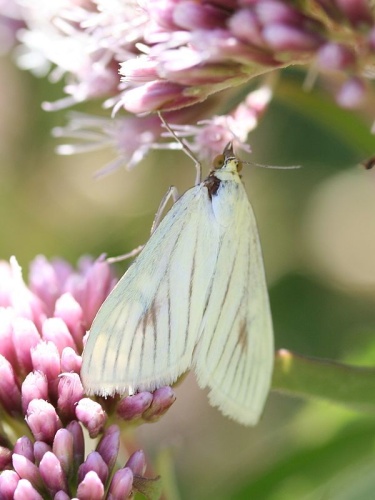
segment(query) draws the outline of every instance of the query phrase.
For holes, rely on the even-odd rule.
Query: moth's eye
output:
[[[240,172],[242,171],[243,166],[243,162],[239,161],[238,162],[237,167],[237,171]]]
[[[215,169],[219,169],[223,167],[225,158],[223,154],[216,156],[213,161],[213,168]]]

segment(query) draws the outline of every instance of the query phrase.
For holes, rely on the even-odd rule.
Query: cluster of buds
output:
[[[342,105],[353,107],[359,103],[358,91],[354,99],[353,81],[363,82],[362,73],[372,65],[375,31],[373,14],[367,1],[361,0],[355,2],[351,0],[319,1],[314,5],[307,3],[297,6],[295,2],[284,0],[253,0],[197,2],[168,0],[161,8],[156,2],[146,2],[146,9],[154,25],[145,32],[143,41],[147,43],[148,50],[137,58],[131,58],[121,64],[120,73],[129,86],[121,95],[120,103],[128,110],[135,113],[181,108],[204,100],[214,93],[248,82],[250,78],[291,65],[312,65],[320,71],[331,70],[341,71],[348,74],[349,81],[337,98]]]
[[[0,410],[6,423],[0,429],[0,498],[31,499],[53,498],[62,500],[71,498],[88,499],[127,499],[135,489],[147,494],[149,488],[155,489],[155,480],[145,478],[145,459],[142,451],[137,451],[131,455],[124,467],[119,468],[116,462],[120,444],[120,428],[116,425],[107,426],[108,414],[117,419],[120,424],[156,421],[173,403],[176,397],[170,387],[162,387],[153,393],[143,392],[130,397],[95,400],[86,397],[79,375],[85,335],[99,307],[116,282],[105,260],[82,259],[77,273],[66,262],[59,260],[50,263],[42,256],[32,262],[29,287],[24,283],[19,266],[13,257],[9,263],[0,262]],[[86,441],[101,438],[94,451],[85,456],[85,441],[83,429],[86,429]]]
[[[67,0],[53,4],[47,1],[14,0],[4,3],[1,20],[3,25],[16,29],[22,48],[19,65],[40,74],[49,72],[53,81],[65,75],[68,83],[65,87],[66,97],[55,103],[44,103],[45,109],[56,109],[94,98],[105,100],[104,105],[138,114],[163,110],[169,123],[184,125],[202,120],[198,136],[195,126],[186,131],[197,151],[201,151],[200,137],[214,128],[216,136],[211,134],[209,151],[220,152],[225,138],[229,135],[240,143],[245,143],[248,134],[254,127],[254,108],[247,106],[248,90],[243,88],[252,78],[272,73],[291,65],[307,66],[311,72],[333,82],[334,97],[339,105],[353,109],[361,106],[369,90],[365,79],[372,76],[373,56],[375,48],[375,29],[373,8],[368,0],[317,0],[313,2],[294,2],[290,0],[221,0],[199,1],[185,0],[110,2],[98,0]],[[110,144],[116,146],[120,157],[106,171],[114,170],[120,164],[136,165],[151,147],[160,147],[160,124],[156,117],[117,117],[112,120],[74,116],[69,127],[55,131],[59,136],[73,136],[84,141],[86,149]],[[61,147],[63,154],[82,150],[82,145]],[[239,101],[242,110],[246,108],[248,120],[237,120]],[[239,90],[236,97],[233,90],[237,86]],[[203,151],[203,160],[208,153]]]
[[[140,449],[131,455],[125,466],[119,469],[112,475],[115,465],[120,442],[120,430],[115,424],[107,429],[95,450],[90,452],[84,459],[84,436],[81,427],[77,421],[72,421],[65,427],[55,431],[52,442],[50,436],[39,434],[39,440],[32,441],[25,435],[16,441],[11,458],[13,468],[4,470],[0,476],[0,498],[5,500],[18,499],[39,500],[51,498],[57,500],[67,500],[74,498],[85,500],[101,499],[122,500],[130,497],[140,478],[145,482],[144,474],[146,467],[144,455]],[[44,417],[47,412],[41,412]]]

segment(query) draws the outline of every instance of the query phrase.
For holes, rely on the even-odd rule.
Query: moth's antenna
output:
[[[177,135],[173,129],[169,125],[164,118],[161,112],[157,111],[158,115],[161,121],[164,126],[177,142],[181,147],[185,154],[194,162],[195,166],[197,172],[195,182],[195,186],[201,182],[202,174],[202,166],[198,159],[194,155],[194,154],[189,147],[185,141],[179,137]]]
[[[286,170],[299,169],[303,167],[299,165],[287,166],[267,165],[256,163],[257,162],[246,161],[242,161],[243,164],[247,164],[253,166],[261,168],[272,169],[284,169]]]

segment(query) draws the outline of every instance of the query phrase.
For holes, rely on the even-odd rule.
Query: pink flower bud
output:
[[[88,398],[82,398],[78,403],[75,409],[75,413],[77,417],[83,424],[88,430],[91,438],[96,437],[102,430],[107,419],[107,416],[100,404]]]
[[[32,462],[35,460],[34,453],[33,443],[31,441],[27,436],[23,436],[17,440],[13,449],[13,453],[15,453],[21,455],[25,457]]]
[[[158,79],[158,75],[157,71],[159,64],[158,62],[149,59],[141,56],[136,59],[130,59],[124,62],[120,63],[120,71],[119,71],[121,75],[126,75],[129,81],[143,83],[154,81]]]
[[[21,387],[22,399],[22,404],[23,412],[25,413],[30,402],[34,399],[41,399],[48,400],[48,383],[47,378],[45,374],[39,371],[33,371],[27,375]]]
[[[52,263],[48,261],[46,257],[42,255],[39,255],[31,262],[29,276],[30,289],[42,300],[45,305],[48,316],[52,315],[56,299],[61,291],[62,284],[57,275]],[[70,266],[64,270],[72,272]]]
[[[148,8],[148,13],[153,20],[161,27],[168,31],[173,30],[177,28],[173,20],[173,16],[174,10],[176,6],[176,0],[168,0],[161,3],[156,1],[154,2],[150,2]]]
[[[255,128],[258,123],[258,118],[261,117],[267,108],[273,96],[272,90],[268,85],[264,85],[253,91],[248,94],[244,102],[243,102],[237,106],[232,115],[239,130],[238,134],[244,139],[245,139],[250,131]]]
[[[0,446],[0,470],[3,470],[11,464],[12,458],[12,453],[8,448]]]
[[[370,8],[368,0],[335,0],[336,5],[337,5],[348,19],[353,26],[366,25],[372,26],[373,22],[373,17]]]
[[[89,471],[86,475],[83,481],[79,485],[77,489],[77,497],[81,500],[91,500],[93,499],[100,500],[104,498],[104,487],[102,483],[97,475],[94,471]]]
[[[62,373],[67,372],[74,372],[79,374],[81,369],[82,361],[82,357],[77,354],[74,350],[67,346],[63,351],[61,357],[61,369]]]
[[[71,419],[75,417],[75,412],[76,406],[78,402],[84,395],[84,390],[80,379],[77,373],[68,373],[66,374],[61,374],[58,385],[58,400],[57,405],[63,417]]]
[[[258,46],[264,46],[264,41],[262,37],[261,30],[261,25],[258,17],[251,9],[244,8],[236,11],[228,21],[228,25],[230,29],[232,34],[242,40]]]
[[[166,81],[155,81],[132,89],[126,92],[122,99],[122,103],[126,110],[135,113],[140,113],[163,109],[167,110],[169,106],[180,107],[191,105],[198,101],[200,99],[192,95],[185,95],[185,86]]]
[[[19,364],[22,368],[23,372],[27,373],[33,370],[32,369],[31,350],[40,342],[41,338],[34,323],[28,319],[19,317],[14,319],[13,324],[13,338],[17,359]]]
[[[255,11],[261,24],[265,25],[268,24],[280,23],[289,24],[299,24],[303,21],[303,17],[300,12],[285,2],[277,0],[263,0],[256,3],[255,7]]]
[[[16,362],[16,356],[13,341],[13,335],[12,320],[14,316],[14,312],[9,308],[6,309],[0,308],[0,355],[3,355],[14,367]]]
[[[43,457],[40,463],[39,467],[40,473],[42,477],[45,484],[52,495],[56,494],[58,491],[62,490],[66,492],[68,491],[67,484],[67,479],[65,475],[59,460],[52,452],[47,452]]]
[[[18,483],[16,488],[14,492],[14,500],[43,500],[43,498],[32,485],[29,481],[25,479],[21,479]]]
[[[71,497],[65,492],[61,490],[57,492],[54,497],[54,500],[71,500]]]
[[[263,37],[269,46],[276,51],[312,51],[318,48],[321,44],[323,40],[317,33],[309,32],[296,26],[275,23],[277,24],[272,24],[266,25],[262,32]]]
[[[67,281],[69,280],[74,272],[73,267],[68,262],[64,260],[59,258],[55,258],[50,261],[50,265],[52,265],[55,276],[56,282],[60,294],[66,286]],[[31,283],[34,281],[30,278]]]
[[[42,328],[42,337],[46,342],[50,341],[55,344],[57,348],[60,355],[65,347],[71,347],[72,349],[76,349],[75,344],[67,326],[61,318],[49,318],[44,321]]]
[[[125,467],[131,469],[134,475],[141,476],[143,476],[145,472],[146,468],[146,464],[145,457],[143,450],[138,450],[132,454],[128,460],[125,465]]]
[[[13,281],[12,270],[10,264],[6,261],[0,259],[0,307],[8,308],[12,304],[11,294]]]
[[[40,399],[36,399],[31,401],[27,409],[27,413],[26,420],[36,440],[44,441],[48,443],[52,443],[56,432],[62,425],[54,407],[49,403]]]
[[[43,483],[38,467],[32,462],[24,456],[14,453],[13,452],[12,460],[14,469],[17,473],[21,479],[27,479],[35,488],[39,490],[43,487]]]
[[[15,491],[18,483],[20,479],[16,472],[9,470],[3,470],[0,475],[0,498],[3,500],[13,500]]]
[[[87,331],[83,338],[83,344],[84,348],[87,342],[87,338],[88,340],[89,334],[91,332]]]
[[[355,55],[353,51],[350,47],[337,43],[327,43],[320,48],[317,54],[317,62],[319,67],[323,69],[330,70],[343,70],[349,67],[354,65],[355,61]]]
[[[58,377],[60,373],[60,357],[56,345],[51,342],[40,342],[31,352],[32,361],[34,369],[43,372],[47,377],[50,395],[54,398],[57,397]]]
[[[353,77],[348,80],[343,84],[336,97],[337,103],[344,108],[351,109],[356,109],[360,107],[363,103],[366,95],[366,88],[365,84],[363,80],[357,77]]]
[[[21,395],[15,376],[13,369],[11,365],[7,359],[0,355],[0,404],[10,413],[17,413],[21,411]]]
[[[73,469],[74,463],[73,459],[74,457],[73,453],[74,447],[73,434],[66,429],[59,429],[56,433],[53,443],[52,451],[59,461],[66,476],[68,477],[71,470]]]
[[[82,349],[82,338],[85,332],[85,329],[83,323],[83,312],[80,305],[70,293],[66,293],[57,299],[54,313],[54,317],[62,319],[67,326],[78,349]]]
[[[69,290],[75,299],[78,301],[82,308],[84,315],[85,326],[88,328],[91,324],[99,308],[112,289],[116,281],[109,265],[104,259],[99,259],[93,263],[88,261],[85,269],[83,269],[84,274],[84,278],[75,282],[72,281]],[[81,268],[86,264],[81,262]]]
[[[184,29],[192,31],[198,29],[206,30],[222,27],[224,29],[228,14],[224,9],[217,8],[213,2],[212,4],[198,3],[190,0],[178,3],[176,3],[173,13],[173,20],[176,25]]]
[[[19,266],[15,257],[11,257],[10,261],[10,265],[12,273],[11,294],[11,305],[19,318],[27,318],[34,322],[38,329],[40,327],[45,318],[45,307],[41,300],[27,288],[23,280],[21,267]]]
[[[125,499],[129,497],[132,491],[133,483],[133,473],[130,468],[125,467],[125,468],[117,470],[112,479],[108,494],[108,500],[121,500]]]
[[[112,425],[107,428],[96,449],[96,451],[100,454],[107,465],[110,472],[115,464],[117,457],[120,445],[120,428],[116,425]]]
[[[71,421],[67,426],[67,430],[72,434],[73,438],[73,457],[75,468],[78,468],[79,464],[81,464],[83,460],[84,456],[84,437],[81,425],[76,421]]]
[[[117,407],[117,414],[123,419],[128,421],[135,419],[140,418],[143,413],[149,408],[151,404],[153,399],[153,395],[149,392],[144,391],[139,393],[132,396],[129,396],[122,398]]]
[[[84,463],[81,464],[78,470],[78,481],[81,482],[89,471],[94,471],[98,476],[103,484],[105,484],[108,478],[109,472],[108,467],[102,457],[97,451],[92,451],[88,456]]]
[[[167,386],[157,389],[153,394],[153,400],[149,409],[146,410],[142,416],[146,420],[151,421],[155,421],[167,411],[174,402],[176,398],[175,394],[171,387]]]
[[[38,466],[45,453],[49,451],[52,451],[51,447],[46,443],[43,441],[36,441],[34,444],[34,450],[35,462]]]
[[[375,50],[375,27],[373,27],[370,31],[368,35],[368,44],[371,51],[374,52]]]

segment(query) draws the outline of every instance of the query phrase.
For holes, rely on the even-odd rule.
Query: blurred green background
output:
[[[286,348],[302,354],[373,366],[375,360],[375,171],[366,171],[357,164],[375,152],[375,141],[370,132],[374,103],[369,102],[366,111],[359,115],[337,108],[327,94],[317,89],[307,93],[302,90],[303,76],[290,71],[281,78],[273,103],[250,139],[254,162],[273,165],[302,164],[301,170],[284,171],[246,168],[244,180],[258,220],[269,285],[277,348]],[[41,110],[42,101],[54,101],[62,96],[62,86],[39,80],[17,69],[9,57],[0,60],[0,258],[16,255],[27,277],[28,262],[41,252],[48,257],[59,256],[74,264],[83,254],[120,255],[146,241],[156,209],[168,186],[174,184],[182,192],[193,184],[195,173],[190,161],[180,152],[154,152],[132,172],[122,170],[101,180],[94,179],[95,172],[115,157],[111,150],[69,157],[58,157],[53,150],[59,143],[49,135],[51,129],[66,122],[66,112],[46,113]],[[305,401],[274,393],[270,395],[261,423],[255,428],[245,428],[222,417],[218,411],[210,407],[204,393],[198,389],[193,376],[189,375],[177,390],[177,401],[169,413],[158,423],[141,427],[137,434],[140,444],[165,476],[175,474],[176,486],[181,499],[243,500],[248,499],[286,500],[291,499],[373,499],[375,495],[375,417],[320,401]],[[86,112],[98,112],[99,103],[79,107]],[[127,267],[119,265],[119,273]]]

